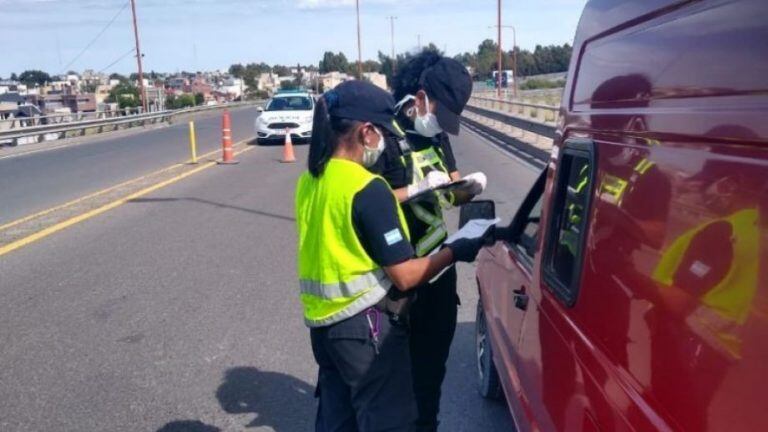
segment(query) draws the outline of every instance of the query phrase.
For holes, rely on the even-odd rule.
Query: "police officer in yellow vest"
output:
[[[459,133],[459,115],[468,101],[472,90],[472,81],[465,67],[455,60],[443,57],[434,52],[425,50],[400,68],[392,82],[395,100],[399,100],[396,117],[398,125],[405,134],[405,138],[389,137],[385,153],[371,171],[381,174],[394,190],[403,208],[411,234],[411,242],[418,256],[426,256],[446,238],[447,230],[442,211],[450,206],[462,204],[483,191],[487,182],[484,173],[469,174],[466,188],[447,194],[432,193],[429,200],[413,200],[415,195],[424,196],[424,190],[461,178],[447,133],[455,135]],[[419,414],[417,431],[436,431],[442,383],[446,370],[445,366],[456,327],[458,299],[456,270],[452,267],[436,280],[419,286],[410,312],[411,352],[414,386]]]
[[[307,171],[299,179],[296,191],[296,216],[298,232],[298,268],[305,323],[309,326],[314,356],[319,366],[318,387],[319,404],[316,422],[316,431],[411,431],[416,414],[410,367],[408,329],[395,306],[401,294],[426,281],[457,261],[473,261],[482,243],[481,239],[458,240],[429,257],[415,258],[409,239],[408,226],[392,191],[384,180],[365,169],[376,162],[384,149],[383,132],[398,133],[393,124],[394,100],[388,93],[366,82],[349,80],[327,93],[317,102]]]

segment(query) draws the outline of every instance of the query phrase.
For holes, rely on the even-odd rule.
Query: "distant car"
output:
[[[255,121],[255,130],[258,144],[281,143],[285,140],[286,130],[290,133],[293,142],[307,141],[311,138],[314,101],[308,92],[289,92],[277,94],[270,100],[265,109],[261,110],[260,114]]]

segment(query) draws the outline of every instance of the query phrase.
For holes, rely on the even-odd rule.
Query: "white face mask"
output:
[[[429,111],[430,106],[428,97],[425,93],[426,114],[422,116],[419,115],[418,110],[416,110],[416,116],[414,120],[414,128],[416,132],[423,136],[432,138],[443,131],[438,122],[437,116]]]
[[[377,129],[376,131],[379,138],[377,146],[375,148],[371,148],[367,145],[363,143],[363,154],[362,165],[367,168],[373,166],[377,162],[379,158],[383,153],[385,149],[385,141],[382,134]]]

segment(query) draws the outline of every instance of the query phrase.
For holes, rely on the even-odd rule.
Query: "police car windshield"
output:
[[[273,98],[267,107],[265,111],[293,111],[312,110],[313,108],[311,98],[304,96],[282,96]]]

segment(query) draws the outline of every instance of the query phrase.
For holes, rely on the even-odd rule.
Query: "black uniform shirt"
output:
[[[389,187],[380,179],[375,179],[355,195],[353,202],[353,223],[357,236],[368,255],[380,266],[389,266],[403,262],[414,256],[414,251],[406,236],[398,216],[396,199]]]

